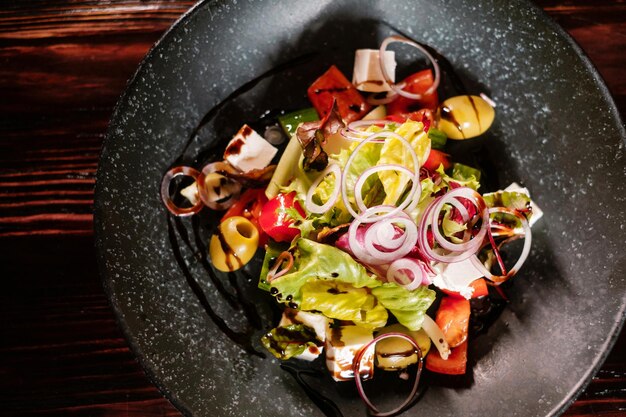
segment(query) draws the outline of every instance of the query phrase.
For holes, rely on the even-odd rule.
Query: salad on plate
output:
[[[175,216],[201,215],[203,209],[220,213],[221,219],[207,245],[212,267],[226,273],[244,268],[260,250],[264,258],[258,281],[259,291],[267,291],[282,309],[282,318],[260,338],[263,346],[279,360],[323,361],[335,381],[355,381],[359,393],[372,414],[382,416],[399,413],[415,401],[422,366],[434,373],[462,376],[467,370],[472,300],[506,297],[500,286],[518,272],[530,253],[532,224],[542,215],[525,188],[512,184],[504,190],[484,192],[482,167],[457,162],[448,150],[455,144],[482,140],[496,117],[495,104],[486,94],[440,97],[445,74],[431,48],[401,36],[386,37],[378,49],[357,49],[351,81],[334,65],[312,82],[307,91],[312,107],[278,116],[277,123],[260,132],[245,124],[224,149],[223,158],[200,168],[176,166],[164,175],[160,193],[167,209]],[[381,411],[369,398],[363,386],[379,372],[397,372],[402,379],[413,379],[407,400],[390,411]],[[394,43],[412,47],[428,59],[430,65],[396,81],[397,54],[389,47]],[[504,250],[514,241],[524,241],[515,254],[516,260],[505,259]],[[191,182],[183,187],[171,187],[175,177],[190,177]]]

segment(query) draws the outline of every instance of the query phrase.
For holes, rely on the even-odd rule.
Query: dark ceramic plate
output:
[[[97,179],[96,228],[100,267],[111,301],[130,343],[152,380],[183,413],[195,416],[302,416],[323,415],[288,372],[283,371],[276,360],[249,355],[220,331],[199,300],[198,291],[205,293],[213,312],[237,328],[244,319],[225,302],[203,268],[189,218],[168,228],[168,218],[159,198],[159,184],[163,173],[177,160],[199,166],[244,123],[262,119],[268,111],[306,107],[305,88],[333,62],[350,75],[354,48],[374,47],[397,29],[440,50],[450,61],[473,92],[485,91],[498,103],[497,119],[490,133],[487,154],[502,186],[514,181],[524,183],[546,215],[534,228],[532,256],[515,280],[510,303],[489,330],[470,342],[471,370],[468,379],[431,385],[407,415],[448,416],[501,416],[553,416],[563,411],[601,365],[623,322],[626,290],[623,242],[626,235],[624,129],[605,85],[578,46],[539,10],[530,4],[472,0],[383,2],[302,0],[289,2],[203,2],[182,18],[147,56],[117,106],[104,147]],[[327,376],[306,380],[333,401],[345,416],[367,415],[351,384],[333,384]],[[218,277],[231,292],[235,283],[246,297],[258,305],[264,330],[272,326],[267,297],[255,289],[255,279],[239,274],[230,278]],[[186,278],[173,250],[172,240],[180,244],[180,256],[195,281]],[[187,247],[177,227],[186,229],[192,249]],[[197,135],[192,134],[203,118],[207,122]]]

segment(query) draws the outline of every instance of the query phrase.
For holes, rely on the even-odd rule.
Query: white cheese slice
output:
[[[384,92],[392,90],[385,80],[382,73],[379,60],[379,50],[369,49],[358,49],[355,53],[355,58],[352,82],[357,89],[367,92]],[[385,51],[383,59],[386,71],[392,82],[395,82],[395,74],[396,64],[394,51]]]
[[[439,288],[460,293],[465,299],[470,299],[475,289],[468,285],[475,280],[484,276],[484,275],[473,266],[470,259],[459,262],[444,264],[439,264],[434,267],[438,272],[433,280],[433,284]]]
[[[292,324],[302,324],[313,329],[315,332],[317,338],[320,342],[324,342],[326,338],[326,327],[328,326],[329,320],[321,314],[301,311],[290,309],[286,309],[283,313],[279,326],[286,326]],[[310,347],[300,354],[294,357],[304,360],[312,361],[318,357],[323,351],[323,346],[318,346],[316,347]]]
[[[256,169],[262,169],[267,167],[277,152],[277,148],[273,146],[255,131],[246,124],[245,124],[237,133],[229,143],[224,153],[224,159],[244,173]]]
[[[180,194],[184,197],[193,205],[194,205],[200,200],[196,181],[180,191]]]
[[[337,381],[346,381],[354,378],[353,363],[356,355],[362,347],[373,339],[373,332],[360,326],[350,325],[337,327],[327,327],[326,346],[326,363],[332,377]],[[365,379],[373,377],[375,349],[373,345],[362,357],[361,366],[361,378]]]
[[[529,221],[529,225],[532,227],[543,215],[543,211],[542,211],[531,198],[530,203],[532,211],[532,214]],[[530,197],[530,194],[527,188],[521,186],[514,182],[503,190],[505,191],[515,191],[526,194]]]

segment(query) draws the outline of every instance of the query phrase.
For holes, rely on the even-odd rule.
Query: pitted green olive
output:
[[[495,117],[495,113],[494,109],[489,103],[479,96],[467,95],[450,97],[440,105],[438,113],[439,119],[438,128],[444,132],[450,139],[459,140],[472,138],[480,135],[487,131],[493,122]]]
[[[376,352],[376,366],[385,370],[396,370],[403,369],[417,362],[417,355],[414,351],[414,347],[407,341],[398,337],[394,338],[390,337],[382,340],[377,343],[375,348]],[[413,338],[417,343],[421,350],[422,357],[425,357],[431,347],[431,342],[424,330],[412,331],[408,329],[400,324],[394,324],[383,328],[377,333],[378,335],[392,332],[403,333]]]
[[[213,264],[218,270],[226,272],[237,270],[242,267],[252,259],[258,247],[259,235],[257,228],[246,218],[238,216],[228,218],[219,224],[218,229],[215,234],[211,237],[209,249],[210,256]]]

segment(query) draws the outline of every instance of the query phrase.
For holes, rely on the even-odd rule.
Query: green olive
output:
[[[237,270],[242,267],[250,261],[254,255],[258,247],[259,235],[257,228],[246,218],[238,216],[228,218],[219,224],[218,229],[215,234],[211,237],[209,248],[210,257],[213,264],[218,270],[226,272]]]
[[[387,370],[396,370],[403,369],[417,362],[417,355],[414,351],[414,347],[407,341],[398,337],[394,338],[390,337],[382,340],[377,343],[375,348],[376,352],[376,363],[377,367]],[[417,343],[421,350],[422,357],[425,357],[429,350],[431,345],[430,339],[423,329],[414,332],[399,324],[395,324],[387,326],[380,330],[377,335],[394,332],[406,334],[414,339]]]
[[[495,117],[495,113],[494,109],[489,103],[479,96],[467,95],[450,97],[440,105],[438,113],[438,128],[444,132],[450,139],[459,140],[472,138],[480,135],[487,131],[493,122]]]

